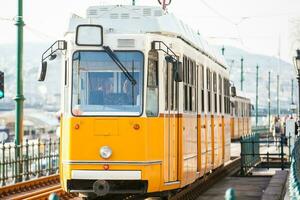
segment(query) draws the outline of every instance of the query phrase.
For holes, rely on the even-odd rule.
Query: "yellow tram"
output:
[[[234,140],[240,139],[241,136],[244,136],[252,132],[251,127],[251,104],[250,99],[245,97],[247,95],[238,95],[234,97],[231,97],[232,108],[231,117],[231,138]]]
[[[222,165],[230,159],[230,150],[232,117],[231,117],[229,72],[225,61],[207,43],[201,36],[171,14],[165,13],[160,7],[130,6],[94,6],[88,8],[86,18],[72,16],[64,40],[58,41],[43,54],[40,80],[44,80],[47,67],[47,59],[52,59],[57,52],[62,50],[62,80],[60,174],[62,186],[68,192],[78,192],[88,196],[94,194],[101,196],[116,194],[150,194],[182,188]]]

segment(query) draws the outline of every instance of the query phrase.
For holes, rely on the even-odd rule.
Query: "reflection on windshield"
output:
[[[111,59],[106,52],[92,51],[82,51],[74,53],[73,60],[73,89],[72,108],[73,114],[90,115],[139,115],[143,109],[141,104],[142,100],[143,66],[143,54],[139,52],[116,52],[116,54],[122,63],[137,82],[134,86],[131,82],[120,69]]]

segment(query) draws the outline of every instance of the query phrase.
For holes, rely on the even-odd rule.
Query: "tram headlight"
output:
[[[100,156],[105,159],[107,159],[111,157],[112,153],[112,149],[108,146],[104,146],[100,148]]]

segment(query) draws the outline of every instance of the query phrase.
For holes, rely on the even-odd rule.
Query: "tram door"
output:
[[[178,130],[179,132],[178,123],[179,119],[178,118],[178,83],[174,79],[174,68],[172,63],[165,61],[164,78],[165,103],[164,126],[165,131],[164,140],[164,182],[173,182],[178,180]]]

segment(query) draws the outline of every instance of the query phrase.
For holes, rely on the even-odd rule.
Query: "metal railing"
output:
[[[3,186],[30,179],[48,175],[58,173],[59,166],[59,141],[52,141],[51,139],[48,141],[30,141],[26,140],[26,142],[19,146],[17,146],[11,143],[0,144],[0,182],[1,186]]]
[[[289,185],[289,192],[290,198],[291,200],[295,200],[300,199],[300,140],[298,137],[298,139],[295,143],[294,147],[292,151],[292,158],[290,170]]]
[[[243,136],[240,138],[241,148],[241,175],[243,175],[247,174],[248,171],[257,164],[260,160],[259,136],[259,133],[254,133],[249,135]]]
[[[241,147],[241,175],[247,175],[252,169],[256,167],[263,168],[280,168],[282,169],[289,168],[290,154],[290,136],[286,137],[283,135],[271,139],[267,138],[261,138],[259,133],[253,133],[253,134],[241,137],[240,139]]]
[[[255,132],[260,133],[265,133],[269,132],[269,127],[264,125],[260,126],[252,126],[251,128],[253,133],[254,132],[257,133]]]

